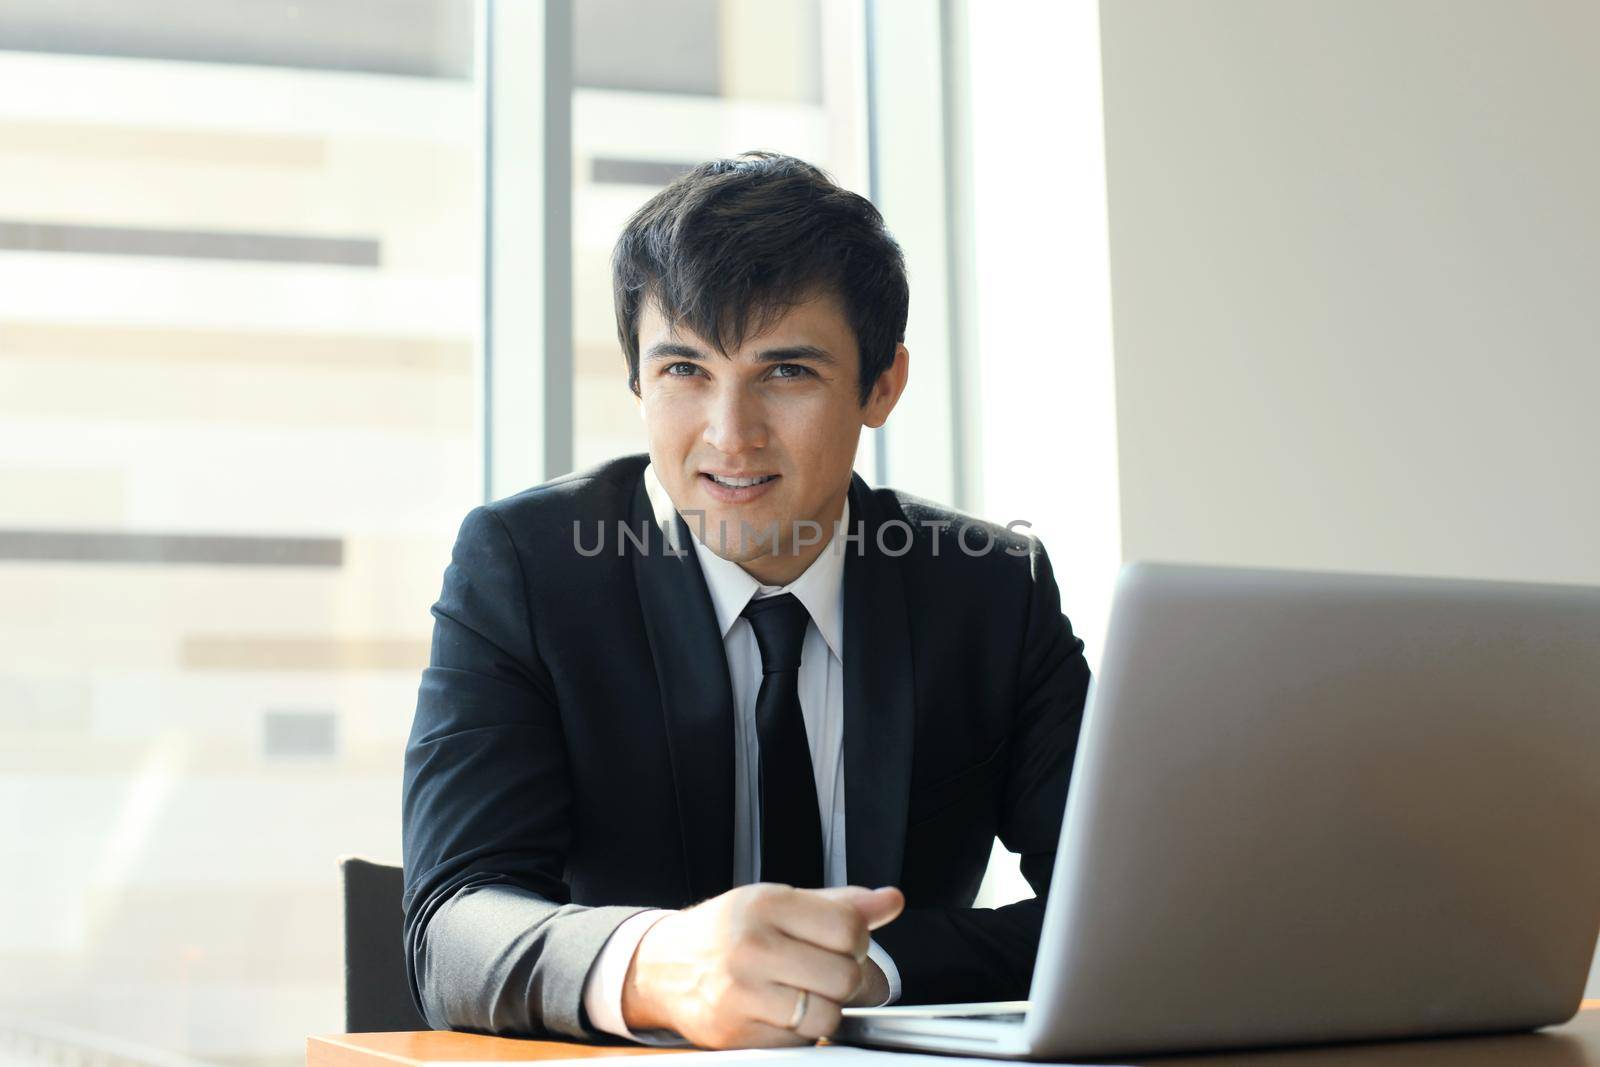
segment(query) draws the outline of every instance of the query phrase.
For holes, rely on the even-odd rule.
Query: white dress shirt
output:
[[[737,564],[721,558],[700,541],[696,521],[686,521],[710,595],[726,651],[734,709],[734,849],[732,873],[735,886],[759,881],[760,853],[759,743],[754,709],[762,677],[762,662],[752,626],[740,615],[750,599],[791,592],[811,615],[803,643],[798,690],[809,746],[823,835],[825,887],[848,885],[845,840],[846,826],[843,763],[843,575],[845,554],[836,532],[806,571],[785,587],[762,584]],[[584,1002],[591,1024],[602,1031],[637,1040],[668,1042],[665,1032],[638,1035],[627,1028],[621,1010],[623,984],[636,947],[650,926],[668,912],[656,909],[629,918],[612,933],[585,982]],[[676,508],[650,465],[642,472],[656,521],[667,531],[676,519]],[[887,1005],[899,999],[901,987],[898,971],[888,954],[873,939],[868,952],[888,979]],[[846,497],[838,525],[848,530],[849,502]]]

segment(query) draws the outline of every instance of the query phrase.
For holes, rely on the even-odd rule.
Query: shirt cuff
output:
[[[598,1030],[645,1044],[668,1046],[688,1044],[683,1038],[668,1029],[632,1032],[624,1021],[622,1002],[627,973],[638,945],[649,928],[670,912],[664,909],[650,909],[631,916],[614,930],[603,947],[585,982],[583,1004],[591,1025]]]
[[[902,993],[902,985],[899,971],[892,958],[875,939],[869,940],[868,958],[877,964],[887,980],[888,994],[886,998],[878,1007],[894,1004],[899,1000]]]

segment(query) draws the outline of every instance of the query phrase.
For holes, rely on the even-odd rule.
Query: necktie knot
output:
[[[798,671],[801,664],[804,638],[810,616],[804,605],[792,594],[785,593],[774,596],[751,599],[741,613],[750,623],[754,631],[762,661],[763,676],[783,671]]]

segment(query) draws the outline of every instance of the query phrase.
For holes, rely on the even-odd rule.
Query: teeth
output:
[[[719,484],[733,488],[747,487],[763,483],[775,476],[767,476],[738,479],[730,479],[711,474],[710,477]]]

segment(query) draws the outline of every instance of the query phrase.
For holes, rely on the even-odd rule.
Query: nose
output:
[[[760,399],[737,385],[723,388],[712,402],[703,434],[703,440],[722,455],[735,455],[741,452],[763,448],[768,443],[764,410]]]

